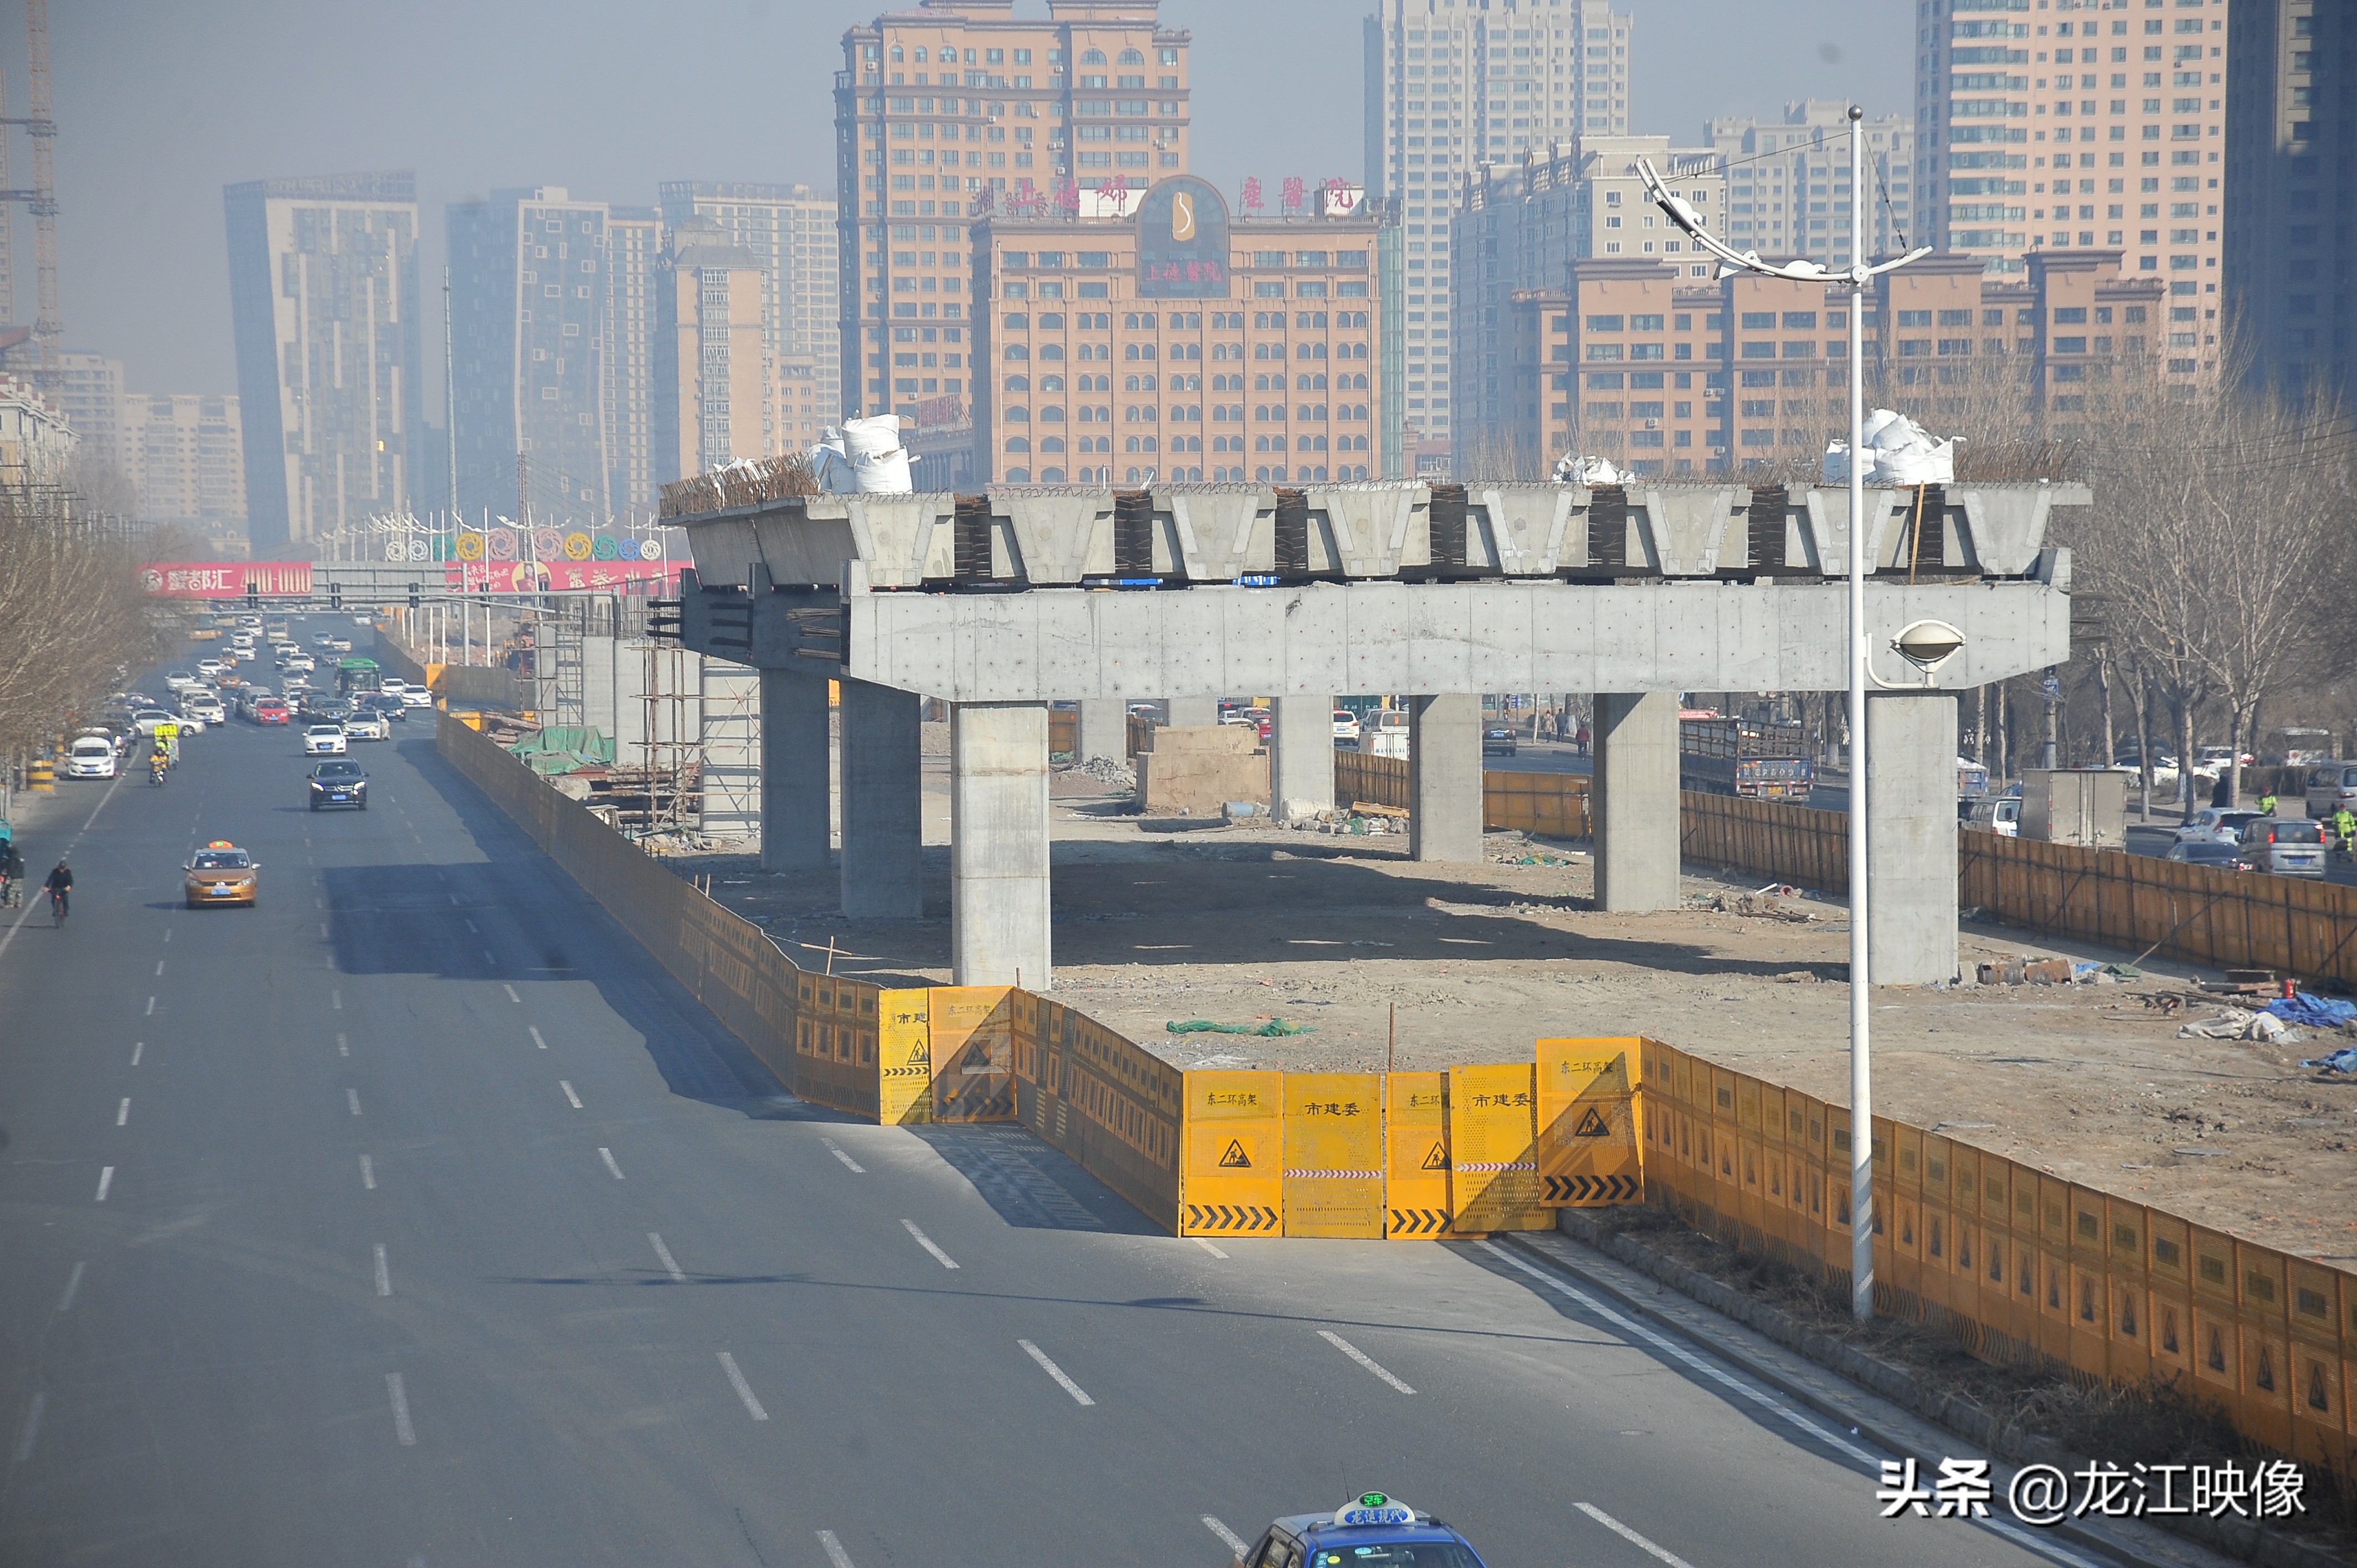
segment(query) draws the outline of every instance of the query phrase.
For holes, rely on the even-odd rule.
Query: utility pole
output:
[[[1861,1323],[1873,1316],[1872,1102],[1869,1038],[1870,990],[1867,686],[1870,675],[1865,593],[1866,559],[1862,310],[1872,279],[1930,253],[1929,246],[1870,267],[1865,258],[1862,107],[1848,106],[1851,176],[1851,260],[1846,272],[1838,274],[1806,258],[1773,265],[1750,250],[1740,253],[1708,233],[1697,210],[1665,188],[1648,160],[1638,166],[1649,195],[1676,227],[1720,260],[1720,279],[1743,272],[1785,280],[1846,284],[1848,295],[1849,484],[1847,715],[1850,731],[1848,839],[1850,926],[1849,999],[1850,1003],[1852,1312]]]

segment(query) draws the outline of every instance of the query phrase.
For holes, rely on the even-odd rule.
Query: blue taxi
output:
[[[1284,1516],[1275,1520],[1258,1541],[1235,1561],[1239,1568],[1484,1568],[1480,1557],[1457,1530],[1381,1492],[1369,1492],[1330,1512]]]

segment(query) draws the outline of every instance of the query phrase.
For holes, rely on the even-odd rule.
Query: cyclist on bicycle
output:
[[[70,910],[70,892],[73,883],[73,876],[66,859],[61,857],[46,879],[44,886],[50,895],[55,913],[61,917]]]

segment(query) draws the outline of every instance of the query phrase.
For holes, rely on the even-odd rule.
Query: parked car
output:
[[[2253,820],[2243,830],[2240,851],[2242,864],[2248,868],[2279,875],[2323,879],[2326,869],[2325,835],[2322,824],[2303,816],[2297,818],[2268,817]]]
[[[1964,803],[1962,819],[1964,826],[2007,837],[2018,837],[2023,801],[2017,794],[1982,798]]]
[[[2320,821],[2329,819],[2343,806],[2357,812],[2357,762],[2332,762],[2318,766],[2310,773],[2307,788],[2306,809],[2308,816]]]
[[[2199,810],[2190,821],[2176,829],[2173,836],[2176,843],[2202,842],[2238,844],[2244,825],[2258,818],[2260,813],[2251,809],[2213,807]]]
[[[1338,746],[1357,746],[1361,735],[1361,724],[1356,714],[1347,710],[1337,709],[1332,711],[1331,719],[1333,739]]]
[[[2196,839],[2173,844],[2163,858],[2170,862],[2208,866],[2223,870],[2241,870],[2241,852],[2238,845]]]
[[[1501,725],[1485,727],[1482,736],[1482,752],[1484,756],[1497,755],[1512,756],[1517,754],[1517,735],[1512,727]]]

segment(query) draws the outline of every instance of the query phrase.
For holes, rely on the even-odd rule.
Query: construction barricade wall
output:
[[[1873,1133],[1877,1310],[1946,1330],[1975,1356],[1998,1364],[2043,1363],[2091,1383],[2170,1380],[2222,1408],[2253,1441],[2347,1476],[2357,1472],[2347,1391],[2357,1359],[2357,1273],[2242,1240],[1936,1133],[1878,1117]],[[1634,1042],[1643,1091],[1635,1119],[1648,1197],[1729,1244],[1815,1273],[1846,1292],[1850,1262],[1851,1122],[1846,1111],[1652,1041]]]

